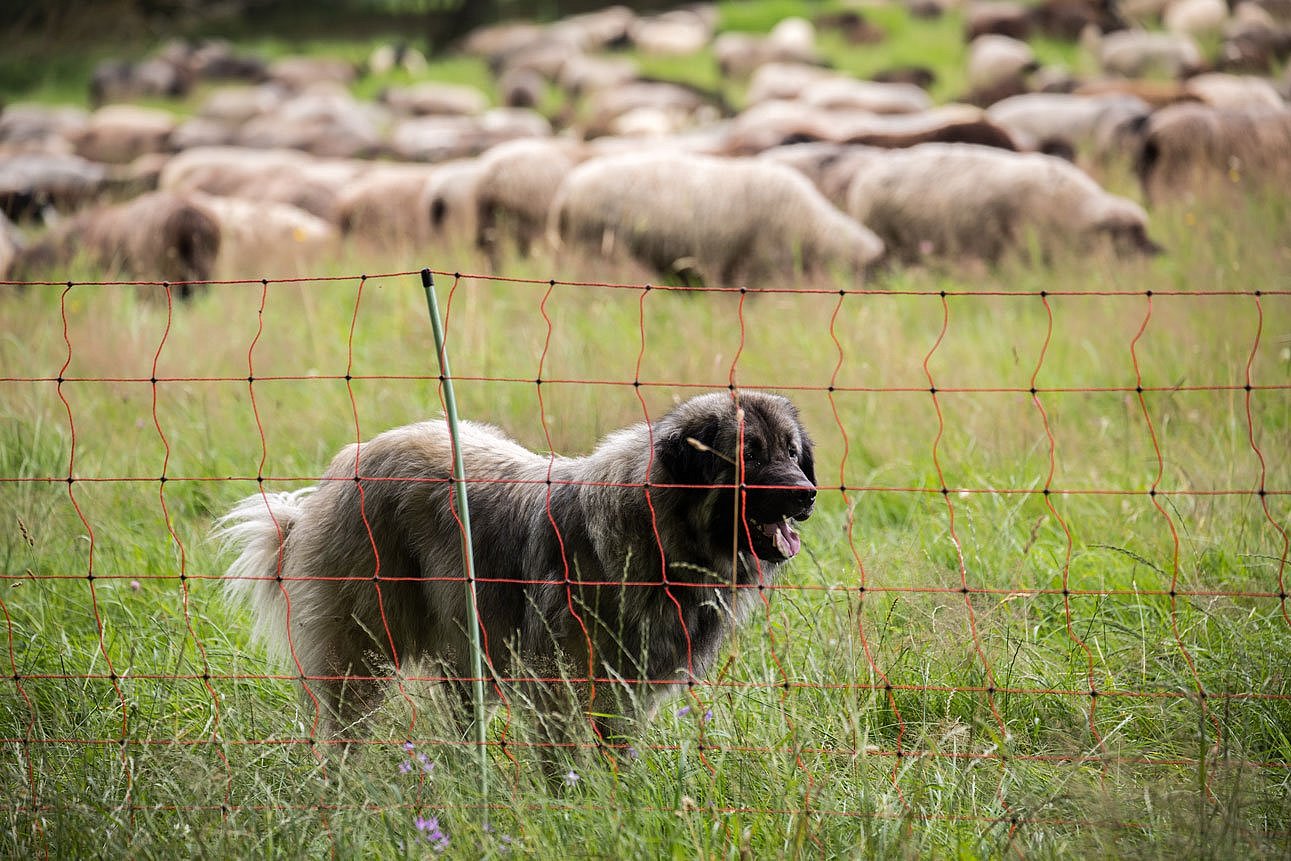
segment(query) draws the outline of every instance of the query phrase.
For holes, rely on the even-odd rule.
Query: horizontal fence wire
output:
[[[23,750],[28,782],[18,803],[36,817],[56,809],[58,803],[43,791],[30,750],[37,748],[118,748],[126,789],[119,807],[131,811],[170,809],[269,812],[300,806],[240,803],[233,792],[234,753],[237,749],[303,746],[458,748],[478,747],[478,742],[444,735],[417,734],[419,710],[426,708],[407,688],[412,684],[485,682],[502,702],[502,713],[486,741],[494,763],[518,776],[523,752],[554,748],[665,754],[681,751],[694,745],[653,740],[632,743],[598,737],[573,741],[534,740],[512,731],[524,707],[507,693],[513,685],[587,683],[595,696],[596,686],[672,687],[686,704],[680,711],[704,713],[720,696],[766,694],[757,701],[783,716],[782,745],[744,744],[734,737],[714,737],[699,723],[698,755],[705,768],[715,773],[717,755],[775,755],[788,757],[805,784],[800,807],[713,805],[706,809],[715,816],[744,813],[789,814],[969,823],[1006,827],[1010,835],[1022,827],[1076,825],[1137,829],[1144,824],[1132,818],[1079,819],[1036,812],[1015,798],[1011,772],[1021,763],[1091,768],[1102,772],[1127,767],[1194,769],[1212,760],[1214,749],[1197,749],[1195,755],[1180,755],[1175,751],[1119,753],[1111,743],[1114,732],[1102,718],[1105,702],[1175,702],[1196,710],[1216,747],[1224,737],[1224,710],[1239,704],[1291,702],[1291,689],[1216,689],[1205,684],[1194,644],[1180,626],[1183,613],[1197,601],[1225,599],[1259,602],[1284,620],[1281,636],[1291,640],[1291,613],[1287,606],[1287,564],[1291,544],[1286,523],[1286,450],[1267,450],[1254,399],[1285,399],[1291,381],[1258,380],[1253,368],[1270,335],[1266,328],[1267,303],[1277,302],[1284,321],[1290,289],[1257,290],[1163,291],[1110,289],[1081,291],[825,289],[791,288],[746,289],[520,278],[431,270],[448,284],[446,323],[449,354],[456,360],[454,321],[463,314],[467,291],[481,296],[502,285],[529,288],[545,333],[532,376],[470,372],[450,378],[461,387],[483,384],[524,390],[535,398],[545,449],[556,450],[557,438],[545,399],[560,388],[633,392],[644,422],[657,421],[663,413],[650,408],[647,396],[670,394],[687,397],[700,391],[727,391],[737,402],[741,391],[764,389],[817,398],[829,408],[818,412],[835,420],[829,436],[842,444],[832,454],[832,471],[818,475],[819,507],[840,512],[836,539],[844,548],[845,565],[823,572],[822,583],[790,575],[780,580],[732,584],[734,591],[746,590],[755,598],[751,626],[764,633],[771,677],[730,677],[724,669],[706,678],[630,679],[597,674],[592,663],[593,639],[570,590],[568,610],[577,621],[587,645],[588,663],[568,673],[485,672],[482,678],[400,666],[397,654],[388,672],[335,675],[306,672],[293,646],[287,668],[248,671],[226,654],[211,651],[202,633],[214,590],[192,591],[196,584],[225,579],[220,562],[207,552],[194,553],[192,536],[210,525],[181,522],[192,512],[172,510],[177,486],[230,486],[221,499],[330,482],[356,482],[360,487],[392,481],[447,485],[452,479],[428,476],[413,479],[364,474],[362,456],[368,439],[387,428],[364,425],[354,385],[379,384],[397,394],[399,387],[418,384],[439,388],[447,378],[427,366],[424,373],[386,373],[358,366],[355,343],[369,336],[362,325],[364,296],[376,283],[412,293],[420,270],[380,274],[279,279],[256,278],[186,283],[222,290],[248,291],[258,305],[256,326],[250,340],[237,346],[245,353],[245,371],[204,376],[164,373],[161,358],[177,350],[201,351],[204,346],[171,343],[172,325],[189,311],[173,290],[180,282],[134,281],[0,282],[4,286],[59,292],[54,318],[44,322],[61,334],[65,354],[60,368],[37,371],[14,365],[0,371],[0,381],[10,392],[53,391],[61,406],[68,443],[65,463],[55,470],[39,465],[0,476],[0,493],[63,485],[83,537],[84,567],[73,570],[2,570],[0,576],[9,588],[0,592],[0,608],[6,623],[9,686],[27,721],[7,722],[0,744]],[[406,703],[411,716],[407,733],[329,734],[324,731],[323,706],[306,685],[304,733],[285,719],[278,728],[255,737],[244,737],[226,727],[229,685],[247,682],[293,683],[367,681],[387,683]],[[1041,344],[1025,385],[947,385],[940,382],[934,364],[952,323],[952,308],[989,299],[1042,306]],[[955,454],[947,437],[954,423],[947,413],[950,398],[978,395],[1016,396],[1026,401],[1043,434],[1039,458],[1044,475],[1015,483],[967,483],[946,462]],[[1212,307],[1238,305],[1253,318],[1254,331],[1241,350],[1238,379],[1185,379],[1165,384],[1145,378],[1141,360],[1144,335],[1164,303]],[[1191,394],[1207,394],[1232,398],[1246,435],[1239,453],[1252,457],[1259,468],[1248,483],[1214,487],[1176,486],[1167,479],[1167,458],[1161,436],[1168,431],[1155,398]],[[975,683],[950,684],[931,678],[919,683],[901,677],[906,668],[893,665],[864,616],[867,601],[940,598],[957,604],[965,621]],[[69,296],[119,292],[128,287],[158,289],[164,298],[164,329],[151,354],[150,372],[129,374],[69,372],[78,356],[69,320]],[[268,374],[258,370],[257,349],[276,333],[265,329],[265,308],[271,292],[290,284],[311,291],[327,287],[353,292],[344,370]],[[1053,411],[1074,398],[1117,395],[1143,427],[1149,463],[1146,473],[1134,485],[1107,485],[1092,477],[1089,486],[1076,486],[1069,470],[1058,479],[1059,438],[1054,429]],[[1152,598],[1164,601],[1175,654],[1189,683],[1186,687],[1126,686],[1106,676],[1088,627],[1080,627],[1075,601],[1141,602]],[[550,371],[552,344],[567,336],[548,309],[556,288],[579,288],[597,292],[638,295],[637,343],[624,351],[636,354],[633,374],[580,377]],[[653,294],[686,294],[675,301],[702,302],[709,295],[737,301],[725,322],[739,337],[725,374],[707,380],[650,378],[642,374],[652,338],[645,307]],[[1258,505],[1271,549],[1262,556],[1270,574],[1259,588],[1200,586],[1184,575],[1188,523],[1178,506],[1190,501],[1240,502],[1248,500]],[[917,300],[934,303],[940,321],[934,321],[931,347],[910,346],[924,379],[897,385],[866,385],[841,378],[847,356],[841,312],[860,303],[906,303]],[[1151,526],[1166,541],[1159,560],[1131,559],[1156,571],[1156,584],[1094,586],[1072,580],[1077,547],[1072,524],[1080,516],[1070,505],[1106,500],[1142,503],[1152,514]],[[886,398],[923,397],[933,408],[929,470],[917,480],[889,482],[849,480],[852,452],[866,430],[844,419],[839,400],[859,396]],[[1043,506],[1043,514],[1057,529],[1050,581],[995,586],[974,581],[977,566],[965,544],[965,535],[975,527],[973,504],[1013,498]],[[300,429],[273,427],[263,406],[278,385],[304,387],[345,384],[350,414],[335,419],[349,429],[348,441],[359,445],[353,475],[325,475],[321,468],[288,474],[271,467],[271,434],[275,451],[288,445]],[[1052,598],[1082,680],[1076,684],[1020,684],[1000,672],[998,650],[988,647],[982,628],[985,596],[1010,601]],[[1051,300],[1058,298],[1118,307],[1138,324],[1124,349],[1130,361],[1131,377],[1119,383],[1045,385],[1040,379],[1057,326]],[[829,301],[828,336],[837,359],[829,379],[804,379],[797,375],[791,357],[766,378],[740,370],[741,357],[749,347],[746,325],[746,303],[760,301],[760,294],[778,296],[782,302]],[[151,583],[178,583],[184,628],[200,669],[160,672],[133,665],[109,635],[112,610],[104,605],[102,589],[128,582],[133,589]],[[96,666],[78,670],[33,667],[22,639],[30,634],[16,625],[9,606],[26,597],[12,590],[45,582],[55,589],[70,581],[86,581],[96,633]],[[170,392],[212,390],[237,385],[235,397],[252,412],[258,437],[238,442],[259,466],[233,475],[225,464],[194,473],[195,459],[186,457],[182,468],[172,470],[172,441],[201,429],[178,424],[159,408],[159,399]],[[942,548],[948,551],[946,582],[921,582],[898,575],[875,578],[871,537],[862,535],[857,522],[861,501],[884,496],[925,500],[933,505]],[[775,623],[771,607],[794,596],[856,602],[850,629],[860,655],[852,678],[844,681],[804,676],[792,662],[792,632]],[[164,570],[116,561],[104,567],[95,555],[106,528],[82,498],[89,489],[100,486],[153,486],[165,536],[175,562]],[[164,452],[158,472],[131,466],[99,475],[99,464],[82,461],[82,440],[99,432],[93,418],[77,417],[87,397],[111,397],[116,386],[147,385],[151,398],[151,411],[135,418],[152,428]],[[131,755],[135,748],[168,747],[210,748],[227,785],[220,805],[154,803],[137,790]],[[913,761],[987,762],[997,768],[995,793],[1000,815],[970,815],[918,808],[906,797],[914,790],[904,771]],[[847,732],[825,742],[804,733],[789,702],[798,692],[867,694],[884,707],[892,727],[880,745],[854,737],[854,743],[841,743]],[[1018,697],[1058,697],[1081,701],[1088,736],[1063,753],[1030,751],[1007,744],[1012,734],[1002,701]],[[134,726],[135,712],[142,708],[129,687],[140,682],[199,683],[212,717],[202,735],[185,737],[138,736]],[[32,694],[36,686],[49,682],[107,683],[119,724],[115,733],[46,733],[47,719]],[[1000,742],[985,750],[963,750],[930,744],[914,730],[919,719],[917,697],[976,696],[985,704],[985,723]],[[850,760],[866,756],[885,763],[890,787],[903,806],[893,810],[843,810],[816,802],[829,778],[814,772],[822,760]],[[551,504],[554,488],[580,486],[639,492],[648,500],[652,517],[657,517],[652,494],[664,490],[718,488],[741,494],[777,486],[744,483],[742,474],[733,482],[710,484],[573,481],[551,475],[541,479],[464,476],[469,487],[501,483],[545,487],[548,523],[561,539]],[[653,589],[663,586],[681,619],[682,605],[677,598],[690,588],[712,589],[711,583],[676,581],[665,572],[635,571],[634,576],[616,580],[576,579],[580,586]],[[1225,766],[1282,775],[1291,770],[1291,760],[1270,755],[1247,757],[1239,753],[1224,758]],[[374,577],[378,594],[383,584],[442,581],[464,583],[464,577],[408,576],[382,571],[378,552]],[[289,584],[297,580],[348,581],[348,576],[294,576],[281,569],[275,575],[249,579],[279,583],[291,614]],[[515,796],[506,804],[484,801],[471,809],[540,809],[545,805]],[[331,829],[329,816],[350,806],[322,800],[304,807],[317,812],[325,829]],[[477,585],[520,585],[530,581],[517,577],[498,577],[486,570],[476,572]],[[396,637],[385,620],[386,605],[379,598],[385,630],[371,633],[394,646]],[[562,538],[563,571],[556,582],[574,583]],[[430,797],[406,804],[419,811],[440,809]],[[362,507],[365,530],[372,536],[373,525]],[[1111,547],[1104,551],[1134,557],[1132,551]],[[470,414],[466,417],[496,422],[496,416]],[[512,779],[511,792],[519,794],[519,777]],[[602,798],[587,809],[606,809]],[[369,805],[356,802],[353,809],[368,809]],[[1209,795],[1213,774],[1205,780]],[[436,411],[426,404],[426,418]],[[560,803],[585,806],[578,801]]]

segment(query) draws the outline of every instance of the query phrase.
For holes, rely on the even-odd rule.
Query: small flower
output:
[[[450,841],[448,837],[440,828],[437,817],[431,817],[427,819],[417,816],[414,823],[423,838],[430,844],[432,849],[437,852],[442,852],[447,849]]]
[[[414,744],[410,741],[406,741],[402,746],[405,751],[409,752],[413,752],[415,748]]]
[[[418,761],[422,763],[423,765],[427,764],[428,760],[428,756],[424,753],[418,753],[417,756]]]
[[[677,717],[683,717],[690,713],[691,707],[688,705],[677,709],[676,714]]]
[[[433,772],[435,768],[435,763],[423,763],[422,769],[427,775]]]
[[[639,757],[639,753],[634,746],[630,745],[626,747],[625,752],[629,759],[635,760]]]
[[[572,769],[563,777],[564,782],[571,787],[576,785],[581,779],[579,775]]]
[[[703,721],[706,723],[713,719],[713,713],[711,709],[707,709],[704,714]]]
[[[131,590],[136,592],[140,590],[141,586],[140,582],[137,580],[131,580],[129,586]]]
[[[412,769],[412,764],[406,760],[399,763],[399,772],[405,774],[410,773]]]

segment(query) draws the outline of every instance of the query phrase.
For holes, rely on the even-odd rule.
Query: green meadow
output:
[[[0,855],[18,858],[330,857],[861,858],[1284,858],[1291,848],[1291,608],[1287,604],[1291,460],[1291,200],[1275,189],[1155,207],[1149,229],[1168,253],[1147,261],[1092,254],[1039,264],[901,269],[861,285],[838,278],[739,294],[645,287],[643,273],[539,255],[505,257],[497,272],[523,281],[479,277],[488,264],[471,249],[434,247],[378,253],[351,245],[309,269],[318,280],[275,281],[271,262],[248,260],[194,300],[168,302],[164,288],[83,283],[115,275],[83,268],[51,274],[52,285],[0,288],[0,344]],[[520,701],[492,711],[485,769],[423,668],[406,667],[366,738],[344,748],[311,736],[315,712],[298,698],[291,674],[251,642],[249,615],[223,602],[213,521],[245,495],[309,485],[343,444],[440,413],[439,372],[418,268],[434,268],[461,415],[497,425],[534,450],[583,454],[607,433],[698,392],[735,386],[780,390],[795,399],[817,444],[818,511],[803,527],[803,550],[724,652],[711,679],[668,700],[627,757],[603,759],[590,742],[570,753],[568,784],[555,790],[541,779]],[[724,3],[725,26],[748,30],[816,3]],[[955,19],[927,24],[884,10],[911,35],[882,49],[899,60],[925,26],[957,35]],[[1120,194],[1137,194],[1122,173],[1099,177]],[[592,272],[617,287],[573,285]]]

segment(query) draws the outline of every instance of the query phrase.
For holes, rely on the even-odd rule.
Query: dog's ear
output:
[[[720,427],[715,419],[672,428],[656,442],[656,456],[659,462],[669,474],[673,483],[695,485],[716,483],[725,465],[722,459],[727,454],[720,451],[718,441]]]

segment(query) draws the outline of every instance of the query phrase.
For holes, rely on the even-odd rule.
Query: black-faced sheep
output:
[[[480,174],[476,189],[478,209],[478,244],[495,258],[504,231],[515,240],[522,254],[527,254],[532,244],[543,236],[550,207],[562,182],[586,154],[582,143],[563,138],[519,140],[500,144],[479,157]]]
[[[208,210],[187,197],[165,192],[153,192],[124,203],[92,209],[60,223],[17,255],[15,269],[26,275],[68,265],[81,258],[90,265],[142,280],[193,281],[208,280],[212,275],[220,245],[221,235],[217,218]],[[178,289],[180,297],[192,294],[191,284]]]
[[[1153,203],[1208,189],[1248,185],[1254,183],[1275,185],[1291,179],[1291,109],[1261,110],[1223,110],[1197,104],[1179,104],[1158,111],[1149,120],[1138,165],[1144,196]]]
[[[872,232],[835,208],[803,176],[791,168],[761,160],[641,152],[594,159],[575,168],[562,185],[552,206],[550,228],[560,241],[610,253],[621,252],[663,273],[696,272],[707,282],[725,285],[765,285],[770,279],[838,264],[861,274],[881,257],[884,246]]]
[[[1076,167],[1060,159],[1036,153],[1021,154],[967,144],[925,144],[905,150],[873,151],[865,162],[858,164],[848,190],[847,212],[880,235],[894,255],[912,261],[929,255],[977,258],[991,263],[1013,250],[1022,250],[1033,237],[1045,255],[1062,247],[1085,248],[1107,239],[1119,253],[1159,251],[1146,234],[1146,214],[1137,203],[1108,193]]]

